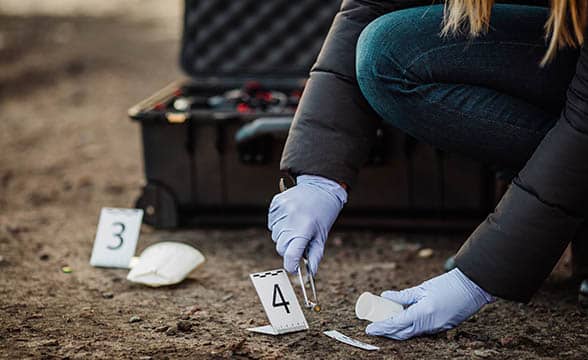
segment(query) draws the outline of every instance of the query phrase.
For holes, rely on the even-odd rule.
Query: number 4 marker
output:
[[[276,335],[305,330],[309,328],[286,272],[282,269],[251,274],[250,277],[256,290],[271,325],[247,329],[254,332],[272,335]]]
[[[288,314],[290,314],[290,310],[289,310],[288,306],[290,303],[285,300],[280,289],[278,284],[275,284],[274,287],[273,300],[273,304],[272,302],[273,307],[284,306],[287,313]],[[276,296],[277,294],[280,298],[282,302],[277,304],[276,300]]]

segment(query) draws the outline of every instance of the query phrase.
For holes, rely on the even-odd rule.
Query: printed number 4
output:
[[[290,310],[289,310],[288,306],[291,303],[285,300],[281,291],[277,283],[274,285],[273,296],[273,300],[272,304],[274,308],[275,307],[284,306],[287,313],[290,314]],[[277,303],[277,299],[278,295],[281,302]]]
[[[116,222],[111,225],[114,227],[119,227],[119,232],[117,233],[113,233],[113,236],[118,239],[118,244],[114,245],[115,246],[109,245],[106,247],[111,250],[116,250],[122,247],[124,241],[122,235],[124,232],[126,228],[125,224],[120,222]]]

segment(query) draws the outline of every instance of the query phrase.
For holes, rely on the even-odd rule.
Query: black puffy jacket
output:
[[[459,269],[492,295],[527,302],[548,275],[567,245],[588,217],[588,49],[584,46],[578,61],[576,74],[568,89],[567,102],[560,119],[545,137],[527,164],[517,177],[495,210],[474,232],[460,250],[456,259]],[[284,150],[280,168],[293,174],[313,174],[344,182],[352,187],[359,171],[369,155],[380,120],[362,96],[355,78],[355,48],[358,37],[365,26],[377,17],[389,12],[416,6],[431,5],[431,0],[408,0],[376,1],[344,0],[311,73]],[[546,6],[547,0],[503,1],[504,2]]]

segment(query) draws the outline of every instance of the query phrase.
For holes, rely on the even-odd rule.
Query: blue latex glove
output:
[[[404,311],[390,319],[370,324],[365,330],[368,335],[384,336],[396,340],[405,340],[415,336],[435,333],[453,328],[477,312],[485,305],[495,300],[492,296],[479,287],[457,268],[456,269],[427,281],[418,286],[400,291],[384,291],[381,296],[408,307]]]
[[[307,248],[311,273],[316,274],[319,263],[322,258],[325,244],[329,231],[347,200],[347,191],[336,182],[319,176],[302,175],[297,177],[297,185],[275,196],[271,202],[268,217],[268,227],[272,234],[272,238],[276,245],[276,250],[284,260],[284,267],[288,272],[293,273],[297,271],[301,258]]]

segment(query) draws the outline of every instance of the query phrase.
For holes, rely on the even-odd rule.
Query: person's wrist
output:
[[[335,181],[321,176],[313,175],[300,175],[296,177],[296,184],[307,184],[316,186],[327,192],[335,197],[340,203],[341,208],[347,201],[348,195],[346,189],[339,183]]]
[[[458,268],[453,269],[449,272],[454,273],[454,274],[468,290],[471,294],[477,298],[482,299],[486,304],[490,304],[496,300],[491,294],[487,292],[479,286],[466,275]]]

